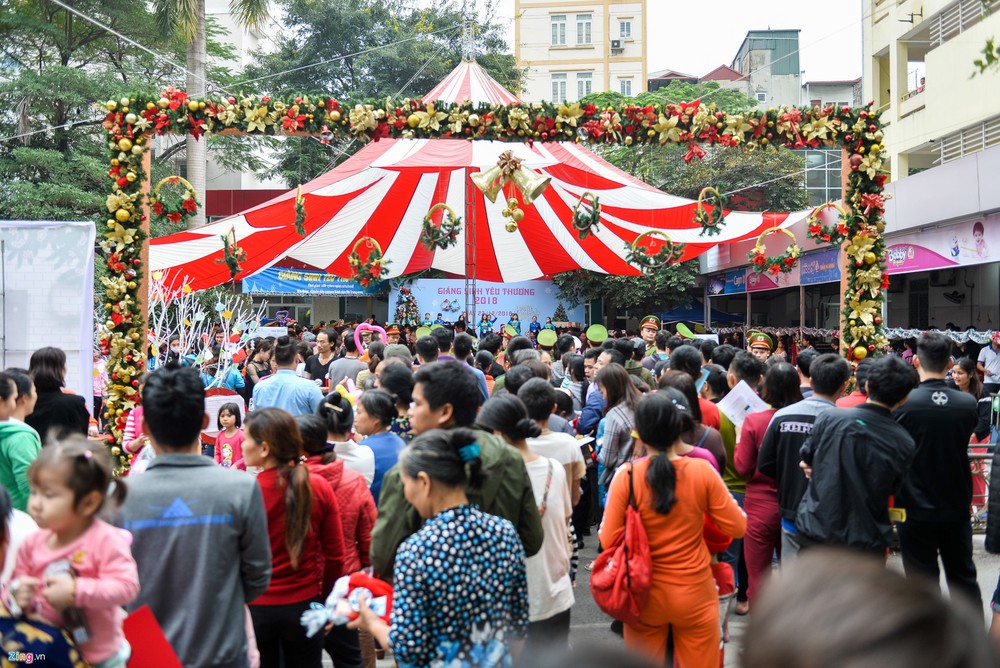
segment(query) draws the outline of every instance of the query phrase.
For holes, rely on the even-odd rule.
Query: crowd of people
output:
[[[597,567],[578,558],[586,543],[607,549],[622,538],[629,508],[637,509],[650,554],[651,586],[638,618],[617,626],[634,665],[674,663],[685,668],[720,666],[730,613],[752,615],[743,643],[745,666],[833,666],[851,650],[875,657],[855,665],[887,665],[878,642],[946,643],[952,653],[934,665],[973,666],[991,653],[985,634],[957,628],[962,620],[983,620],[969,518],[975,487],[968,446],[987,444],[995,418],[977,364],[952,359],[952,341],[933,331],[916,340],[912,362],[887,354],[857,364],[811,348],[779,353],[768,334],[749,333],[744,348],[667,331],[654,315],[643,319],[637,336],[610,337],[603,327],[543,339],[503,328],[481,334],[439,324],[412,342],[390,324],[386,341],[366,330],[290,327],[287,336],[254,340],[245,360],[226,369],[232,396],[217,412],[214,443],[206,443],[206,389],[214,387],[218,372],[185,363],[182,351],[169,352],[141,381],[140,402],[128,417],[123,446],[131,455],[131,472],[116,481],[104,442],[84,440],[92,426],[82,398],[65,392],[66,357],[51,347],[34,353],[29,369],[0,372],[0,504],[10,517],[2,541],[10,569],[0,593],[0,619],[29,620],[54,638],[94,667],[117,668],[139,653],[124,634],[122,617],[147,605],[182,666],[320,666],[325,651],[336,667],[374,666],[378,652],[391,652],[399,666],[591,665],[568,645],[579,570]],[[390,610],[382,611],[362,594],[332,602],[338,579],[361,571],[391,584]],[[308,636],[302,616],[329,604],[339,612],[322,633]],[[878,602],[882,625],[847,623],[868,592]],[[896,531],[906,578],[883,570]],[[987,549],[1000,552],[1000,507],[989,515]],[[993,598],[994,632],[1000,637],[1000,583]],[[808,623],[833,620],[829,639]],[[938,591],[939,561],[943,565],[949,599]],[[818,602],[834,586],[845,594]],[[926,656],[947,654],[937,645]]]

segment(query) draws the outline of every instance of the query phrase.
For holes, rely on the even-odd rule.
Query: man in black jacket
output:
[[[904,568],[907,575],[929,576],[935,583],[939,579],[938,556],[943,564],[949,590],[965,592],[977,609],[982,610],[981,596],[973,556],[970,510],[972,487],[968,448],[970,437],[978,422],[977,402],[972,395],[947,386],[944,379],[950,363],[951,341],[938,332],[929,332],[919,338],[913,362],[922,382],[896,414],[896,419],[912,436],[917,446],[916,456],[897,499],[897,505],[907,510],[907,521],[899,526],[899,532]]]
[[[916,449],[913,439],[893,418],[891,411],[907,399],[917,381],[915,371],[898,357],[887,356],[874,361],[867,381],[868,401],[854,408],[825,411],[816,421],[812,433],[800,450],[801,464],[810,480],[795,517],[802,548],[816,544],[837,545],[879,556],[884,559],[892,537],[888,509],[889,497],[899,489]]]
[[[800,466],[800,449],[813,430],[814,424],[820,414],[835,407],[835,401],[842,393],[850,379],[851,369],[849,364],[843,357],[830,353],[815,357],[811,362],[810,371],[813,396],[776,411],[763,438],[758,457],[758,468],[761,473],[775,479],[777,489],[782,528],[782,560],[794,559],[800,546],[797,539],[796,514],[808,482]]]

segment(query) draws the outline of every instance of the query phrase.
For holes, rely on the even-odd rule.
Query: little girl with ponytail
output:
[[[50,624],[64,627],[75,640],[87,662],[97,668],[124,668],[132,652],[122,632],[123,607],[133,601],[139,593],[137,566],[132,556],[127,533],[111,526],[97,517],[108,496],[118,505],[125,500],[126,488],[113,480],[110,459],[106,448],[92,445],[82,439],[65,441],[44,447],[30,468],[28,474],[31,491],[27,510],[41,529],[26,538],[19,548],[12,581],[7,592],[7,605],[14,617],[37,615]]]

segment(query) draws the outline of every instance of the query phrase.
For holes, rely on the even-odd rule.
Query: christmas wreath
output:
[[[223,242],[224,256],[221,260],[217,259],[216,262],[227,266],[230,272],[231,280],[235,280],[236,276],[242,271],[242,263],[246,262],[247,258],[246,252],[238,245],[235,234],[235,229],[231,228],[227,234],[219,236]]]
[[[721,233],[721,227],[725,219],[723,208],[723,199],[717,188],[707,187],[700,191],[697,201],[694,217],[694,221],[703,228],[698,236],[703,236],[707,233],[710,237]],[[713,207],[711,212],[707,211],[703,206],[707,203]]]
[[[846,238],[848,230],[848,214],[843,207],[831,201],[829,201],[814,210],[807,220],[807,237],[819,242],[829,243],[834,246],[840,246]],[[823,216],[826,211],[831,208],[836,210],[840,215],[836,225],[828,226],[823,223]]]
[[[377,241],[370,237],[365,236],[360,238],[355,244],[349,257],[349,262],[352,272],[352,278],[358,281],[366,289],[372,283],[379,280],[382,276],[388,273],[389,261],[383,258],[381,248]],[[369,250],[366,259],[362,259],[357,249],[364,243]]]
[[[601,209],[598,197],[590,191],[586,191],[581,195],[580,199],[574,207],[572,223],[573,227],[577,232],[581,241],[591,234],[595,234],[599,230],[600,214]]]
[[[652,230],[639,235],[627,248],[626,262],[635,266],[644,274],[653,274],[656,270],[678,261],[684,255],[685,243],[673,243],[670,238],[664,231]],[[653,237],[659,237],[662,241],[657,252],[653,253],[653,243],[644,246],[643,242]]]
[[[171,176],[163,179],[155,186],[149,199],[150,207],[153,217],[162,220],[164,219],[173,223],[185,223],[195,215],[200,205],[197,199],[195,190],[188,181],[179,176]]]
[[[440,202],[431,207],[423,219],[423,226],[419,241],[427,250],[432,251],[436,249],[446,249],[457,243],[462,224],[462,220],[449,205],[444,202]],[[439,225],[435,224],[432,218],[435,213],[443,208],[444,212]]]
[[[793,233],[786,229],[780,228],[772,228],[763,232],[758,238],[754,247],[747,255],[753,269],[758,275],[768,272],[774,275],[781,273],[790,273],[797,264],[801,255],[801,250]],[[792,243],[783,254],[776,256],[767,256],[764,240],[769,234],[782,233],[789,237]]]
[[[304,227],[307,215],[304,198],[301,192],[301,186],[299,186],[297,193],[295,204],[295,214],[296,212],[295,224],[297,233],[301,236],[305,236],[306,232],[305,227]]]

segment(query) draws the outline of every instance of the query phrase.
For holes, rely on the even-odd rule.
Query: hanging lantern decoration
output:
[[[491,202],[495,202],[497,197],[509,182],[514,190],[520,192],[522,204],[531,204],[548,186],[551,179],[531,170],[522,168],[522,161],[514,156],[512,150],[507,150],[499,156],[496,166],[485,171],[473,174],[469,177]],[[518,223],[524,219],[524,211],[520,208],[520,204],[512,191],[503,211],[503,216],[510,219],[504,228],[509,232],[516,232]]]
[[[601,208],[599,203],[599,199],[593,192],[587,191],[581,195],[580,199],[574,207],[572,223],[573,227],[577,232],[580,239],[583,240],[591,234],[595,234],[599,230],[600,214]]]
[[[816,207],[807,220],[807,237],[821,243],[828,243],[833,246],[840,246],[846,238],[848,231],[849,216],[845,208],[832,201]],[[824,214],[830,209],[834,209],[839,215],[836,225],[826,225],[823,221]]]
[[[462,219],[456,215],[454,209],[444,202],[440,202],[431,207],[423,219],[423,226],[419,241],[423,247],[430,251],[437,249],[445,250],[457,242],[462,223]],[[444,211],[439,224],[434,224],[433,215],[440,210]]]
[[[235,281],[236,276],[242,272],[242,264],[248,259],[245,250],[240,247],[237,242],[235,232],[235,228],[231,227],[228,233],[219,237],[223,241],[224,258],[215,260],[218,264],[224,264],[228,267],[232,281]]]
[[[358,239],[354,245],[348,259],[352,272],[351,277],[366,288],[389,272],[388,267],[390,261],[383,258],[381,247],[376,240],[367,236]],[[367,251],[366,258],[363,260],[359,251],[363,243]]]
[[[197,199],[195,189],[187,180],[179,176],[170,176],[159,181],[152,191],[149,201],[152,218],[159,220],[164,220],[174,223],[185,223],[196,215],[200,204]]]
[[[723,198],[717,189],[712,187],[706,187],[700,191],[696,205],[694,220],[702,229],[699,236],[713,236],[719,234],[725,219]],[[711,213],[704,208],[706,204],[712,206]]]
[[[764,231],[758,238],[754,248],[746,255],[751,262],[751,266],[755,273],[760,274],[768,273],[775,275],[782,273],[790,273],[797,264],[802,252],[793,233],[787,229],[775,227]],[[764,244],[765,237],[777,233],[782,233],[789,237],[791,244],[780,256],[767,256]]]
[[[301,236],[305,236],[306,232],[305,227],[305,223],[307,215],[304,198],[301,189],[299,185],[295,202],[295,211],[296,215],[295,222],[296,231]]]
[[[631,244],[627,246],[626,262],[640,269],[642,273],[647,275],[652,274],[657,270],[680,260],[683,255],[686,244],[680,243],[673,243],[667,233],[659,230],[650,230],[639,235]],[[654,254],[653,249],[658,244],[659,248]],[[653,238],[658,238],[660,243],[655,242]]]

